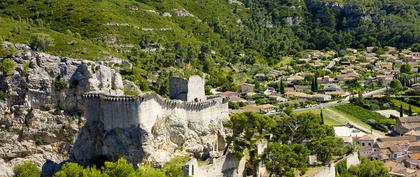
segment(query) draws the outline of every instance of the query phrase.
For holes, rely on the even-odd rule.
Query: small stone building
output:
[[[170,94],[170,98],[173,99],[191,102],[199,102],[204,101],[206,100],[205,91],[205,80],[199,76],[195,75],[191,76],[188,80],[186,79],[181,78],[177,77],[170,77],[169,80]]]

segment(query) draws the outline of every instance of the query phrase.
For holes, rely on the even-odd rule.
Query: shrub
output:
[[[7,49],[4,48],[0,46],[0,58],[3,58],[10,57],[16,52],[16,48],[13,47],[13,46]],[[2,43],[1,41],[0,44]]]
[[[26,162],[20,165],[15,166],[13,170],[14,173],[14,177],[39,177],[41,176],[41,172],[37,165],[32,162]]]
[[[24,61],[23,65],[23,69],[25,73],[28,73],[30,70],[30,61]]]
[[[54,88],[58,91],[61,91],[68,88],[69,86],[67,82],[60,78],[56,78],[53,82],[53,84]]]
[[[52,46],[54,44],[54,40],[50,35],[42,33],[34,33],[36,34],[32,34],[31,39],[31,44],[30,44],[33,49],[40,50],[44,49],[49,46]]]
[[[228,105],[229,108],[232,109],[240,109],[240,105],[237,103],[233,102],[229,102]]]
[[[16,63],[11,59],[7,58],[3,60],[0,63],[0,70],[5,76],[9,76],[12,75],[15,70]]]

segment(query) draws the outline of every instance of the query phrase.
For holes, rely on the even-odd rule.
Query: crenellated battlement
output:
[[[218,104],[224,104],[228,102],[226,98],[220,99],[221,100],[213,99],[201,102],[190,102],[175,100],[166,99],[155,93],[146,93],[142,95],[138,96],[120,96],[108,95],[101,93],[88,93],[83,95],[84,100],[95,100],[115,102],[137,102],[141,103],[146,101],[153,100],[160,104],[163,108],[172,109],[178,108],[179,109],[183,109],[191,111],[198,111],[214,106]]]
[[[108,95],[101,93],[86,93],[88,94],[84,94],[83,97],[86,100],[101,100],[115,102],[135,102],[140,100],[139,97],[129,96],[120,96]]]

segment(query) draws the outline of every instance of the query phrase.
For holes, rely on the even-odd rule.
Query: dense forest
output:
[[[129,59],[135,66],[121,71],[125,77],[136,82],[144,90],[154,90],[161,94],[167,94],[167,75],[187,75],[195,73],[207,73],[209,86],[220,87],[224,90],[233,90],[236,79],[244,78],[237,73],[255,72],[264,67],[274,67],[281,63],[285,56],[301,56],[304,49],[333,50],[339,51],[348,47],[362,49],[368,46],[394,46],[400,48],[412,47],[414,51],[420,49],[420,26],[419,17],[420,2],[415,0],[246,0],[239,1],[235,0],[101,0],[5,0],[0,3],[0,41],[7,41],[30,44],[35,49],[62,56],[100,60],[106,59],[112,56]],[[41,46],[34,41],[43,41]],[[249,65],[256,69],[250,72]]]

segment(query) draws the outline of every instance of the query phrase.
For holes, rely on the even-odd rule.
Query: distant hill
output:
[[[134,64],[134,69],[122,74],[133,80],[138,80],[143,89],[168,90],[156,82],[157,88],[144,82],[159,81],[159,77],[177,72],[204,72],[221,77],[209,82],[216,86],[223,85],[223,81],[230,81],[229,75],[233,70],[232,65],[243,64],[251,64],[275,65],[286,55],[297,55],[304,49],[324,49],[363,48],[369,46],[394,46],[402,48],[420,45],[420,25],[419,16],[420,2],[415,0],[240,0],[75,0],[5,0],[0,3],[0,40],[25,43],[31,43],[33,34],[47,34],[54,40],[54,44],[41,49],[54,54],[89,59],[104,59],[110,56],[130,59]]]

